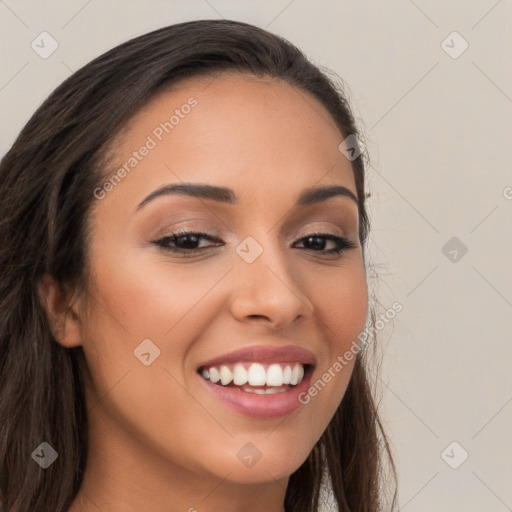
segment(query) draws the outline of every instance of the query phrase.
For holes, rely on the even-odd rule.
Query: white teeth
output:
[[[266,379],[266,386],[283,386],[283,370],[279,364],[271,364],[267,370]]]
[[[304,370],[302,365],[295,365],[292,371],[292,375],[290,385],[295,385],[302,380],[304,374]]]
[[[233,375],[233,381],[235,385],[243,385],[247,383],[248,381],[248,373],[246,369],[240,364],[236,364],[234,368]]]
[[[209,380],[214,383],[217,383],[220,379],[220,373],[218,369],[214,367],[210,367],[209,370]]]
[[[304,366],[299,363],[290,364],[286,363],[275,363],[268,365],[266,370],[264,364],[253,362],[246,368],[247,364],[238,363],[233,366],[223,365],[206,368],[202,369],[201,374],[205,379],[226,386],[232,383],[236,386],[243,386],[247,384],[250,386],[271,386],[276,388],[289,385],[297,385],[302,381],[304,374]],[[244,389],[244,391],[255,392],[262,394],[269,390],[256,390]],[[280,391],[272,391],[271,393]]]
[[[265,385],[266,381],[266,373],[264,368],[262,364],[257,363],[253,363],[249,368],[248,373],[248,383],[252,386],[258,386]]]
[[[279,388],[258,389],[257,388],[253,389],[248,388],[244,388],[243,391],[258,394],[273,394],[288,391],[288,387],[281,387]]]
[[[284,370],[283,373],[283,384],[290,384],[292,375],[292,371],[291,367],[287,365]]]
[[[220,372],[221,384],[224,385],[228,385],[233,379],[233,374],[230,369],[227,366],[224,365],[220,366]]]

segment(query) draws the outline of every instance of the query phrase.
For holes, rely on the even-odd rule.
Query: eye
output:
[[[188,254],[197,254],[204,251],[224,244],[221,240],[206,233],[198,232],[194,232],[187,229],[180,229],[166,236],[152,242],[154,244],[170,252],[187,255]],[[317,232],[308,235],[299,239],[296,243],[302,243],[306,246],[305,249],[323,254],[341,254],[343,251],[356,248],[356,244],[346,238],[333,233],[323,233]],[[205,246],[199,247],[201,240],[211,241],[215,243]],[[334,247],[328,250],[324,249],[328,242],[334,243]]]
[[[168,251],[176,253],[187,254],[198,253],[203,251],[212,247],[212,245],[205,247],[197,247],[201,239],[216,242],[215,245],[223,245],[220,240],[205,233],[193,232],[186,229],[180,229],[158,240],[151,242],[154,244]]]
[[[307,248],[315,252],[319,252],[323,254],[340,254],[346,250],[356,248],[356,245],[351,240],[333,233],[312,233],[300,239],[299,241],[306,241],[306,245],[312,246]],[[335,245],[334,249],[324,250],[327,241],[332,241]]]

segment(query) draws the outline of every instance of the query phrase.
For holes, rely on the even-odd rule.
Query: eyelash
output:
[[[176,242],[176,240],[183,237],[190,236],[215,242],[221,242],[205,233],[190,231],[187,229],[180,229],[158,240],[151,242],[167,251],[186,255],[201,252],[211,248],[212,246],[200,248],[187,249],[169,246],[169,242]],[[322,238],[336,242],[337,247],[326,251],[316,251],[313,249],[306,249],[311,251],[323,254],[340,254],[346,250],[357,248],[354,243],[346,238],[340,236],[333,233],[327,233],[315,232],[302,237],[297,241],[301,241],[310,238]],[[217,246],[222,244],[217,243]]]

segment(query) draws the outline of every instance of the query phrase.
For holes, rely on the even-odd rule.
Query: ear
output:
[[[54,338],[63,346],[69,348],[82,345],[79,312],[78,304],[72,302],[72,295],[68,290],[64,290],[49,274],[45,274],[38,285],[38,293],[42,305],[45,310]]]

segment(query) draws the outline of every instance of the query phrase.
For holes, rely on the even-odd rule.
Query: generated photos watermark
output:
[[[402,311],[403,306],[399,301],[395,301],[379,318],[371,328],[366,328],[358,335],[357,340],[353,340],[351,346],[342,355],[338,355],[335,362],[305,391],[299,394],[298,399],[301,404],[306,405],[311,401],[311,398],[316,396],[332,379],[336,377],[362,349],[370,337],[371,332],[375,333],[382,330],[390,322],[395,318],[396,314]]]
[[[143,144],[124,162],[122,166],[117,169],[102,186],[94,189],[93,194],[96,199],[100,200],[105,198],[108,192],[112,190],[149,154],[159,143],[163,141],[166,135],[172,132],[189,113],[198,105],[198,101],[194,97],[190,97],[179,109],[175,109],[173,114],[166,120],[162,122],[152,130],[151,134],[149,134]]]

